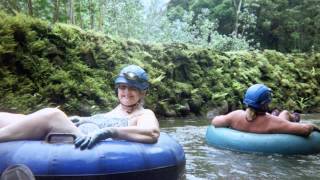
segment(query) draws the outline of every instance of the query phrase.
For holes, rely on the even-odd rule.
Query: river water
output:
[[[196,118],[198,119],[165,119],[160,120],[161,130],[167,133],[182,145],[186,156],[186,180],[201,180],[224,179],[306,179],[320,179],[320,154],[312,155],[295,155],[291,156],[277,155],[269,155],[235,152],[227,150],[219,149],[207,145],[205,141],[205,136],[206,130],[209,124],[208,120]],[[310,115],[302,115],[301,118],[303,123],[313,123],[320,126],[320,114],[312,114]]]

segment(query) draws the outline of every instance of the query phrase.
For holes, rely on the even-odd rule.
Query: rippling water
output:
[[[207,145],[205,141],[205,135],[207,127],[210,123],[206,120],[200,119],[187,119],[183,120],[179,119],[160,120],[162,131],[167,132],[183,146],[186,156],[187,161],[186,166],[186,176],[187,180],[228,179],[320,179],[320,154],[314,155],[296,155],[292,156],[276,155],[268,155],[248,153],[242,153],[219,149]],[[315,114],[311,115],[302,115],[302,122],[312,123],[320,125],[320,114]]]

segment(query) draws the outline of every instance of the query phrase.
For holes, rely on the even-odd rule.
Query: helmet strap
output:
[[[131,113],[136,109],[140,107],[140,104],[141,98],[138,102],[132,105],[125,105],[120,102],[122,109],[126,111],[126,112],[130,114]]]

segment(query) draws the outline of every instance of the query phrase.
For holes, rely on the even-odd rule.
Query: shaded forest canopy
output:
[[[242,108],[242,97],[247,87],[254,83],[264,83],[273,89],[274,98],[271,106],[292,109],[299,109],[305,112],[319,111],[320,101],[320,53],[300,53],[284,54],[273,50],[220,52],[207,48],[197,48],[178,43],[150,45],[142,44],[132,40],[118,40],[109,36],[89,31],[84,31],[78,27],[59,23],[52,25],[45,21],[19,14],[15,16],[9,16],[1,11],[0,19],[0,111],[9,111],[27,113],[49,106],[53,107],[58,106],[69,114],[90,115],[109,110],[117,104],[117,99],[114,93],[114,79],[122,66],[126,64],[137,64],[146,69],[150,76],[151,87],[146,100],[146,107],[155,111],[158,115],[173,116],[201,115],[212,109],[222,107],[228,110]]]
[[[149,7],[140,0],[62,0],[23,0],[2,0],[0,3],[0,8],[10,14],[22,13],[49,21],[51,23],[61,22],[76,25],[83,29],[103,32],[105,34],[120,37],[126,39],[130,38],[137,39],[141,42],[150,44],[157,43],[181,43],[211,48],[220,51],[263,49],[271,49],[285,53],[292,52],[320,52],[320,0],[205,0],[148,0]]]
[[[282,52],[301,52],[320,51],[320,0],[208,0],[171,0],[168,6],[168,12],[172,12],[175,14],[174,18],[182,18],[184,11],[195,12],[196,16],[204,9],[208,9],[210,13],[207,18],[211,20],[217,20],[217,31],[222,34],[233,34],[245,36],[247,40],[251,40],[251,43],[258,44],[263,49],[273,49]]]

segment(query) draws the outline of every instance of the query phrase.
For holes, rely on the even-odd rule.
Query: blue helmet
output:
[[[267,111],[268,105],[271,101],[272,97],[272,90],[263,84],[255,84],[248,88],[245,95],[243,103],[250,107],[256,110],[263,111]]]
[[[140,90],[144,90],[148,89],[149,85],[148,80],[148,76],[146,72],[140,67],[136,65],[128,65],[121,70],[119,74],[115,80],[115,84],[117,85],[121,83],[126,84],[129,86],[134,87]]]

